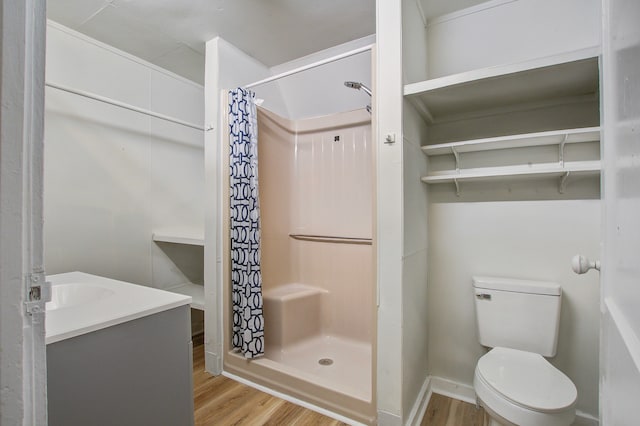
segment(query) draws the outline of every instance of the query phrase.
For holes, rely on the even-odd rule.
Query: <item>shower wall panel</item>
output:
[[[281,285],[294,282],[290,240],[293,191],[294,183],[295,147],[295,134],[292,128],[293,123],[269,111],[262,109],[258,109],[258,129],[259,181],[261,224],[261,264],[263,279],[263,290],[267,291]]]
[[[296,164],[296,183],[294,204],[295,208],[293,233],[350,237],[371,238],[372,232],[371,218],[372,214],[372,173],[371,130],[368,112],[356,111],[297,121]]]
[[[262,221],[262,260],[264,291],[289,283],[301,283],[325,290],[322,306],[322,333],[370,342],[372,337],[373,317],[373,254],[371,245],[302,241],[291,238],[289,234],[298,234],[371,239],[372,235],[372,223],[373,155],[372,151],[370,117],[366,111],[360,110],[303,120],[290,121],[262,109],[259,113],[259,131],[260,197]]]

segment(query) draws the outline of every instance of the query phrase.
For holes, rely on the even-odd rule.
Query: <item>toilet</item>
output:
[[[479,359],[475,369],[474,386],[478,402],[490,416],[489,425],[548,426],[570,426],[575,418],[576,387],[568,377],[548,362],[544,357],[553,357],[556,353],[561,303],[561,287],[556,283],[492,277],[473,277],[474,296],[479,340],[482,345],[492,349]]]

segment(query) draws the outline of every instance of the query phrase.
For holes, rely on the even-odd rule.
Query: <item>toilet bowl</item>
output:
[[[479,402],[491,416],[493,425],[544,426],[566,426],[571,424],[575,417],[575,404],[577,397],[577,390],[571,380],[539,354],[509,348],[495,347],[480,359],[476,367],[474,378],[474,386]]]

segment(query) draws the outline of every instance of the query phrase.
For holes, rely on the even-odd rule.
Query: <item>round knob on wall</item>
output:
[[[600,271],[600,261],[591,261],[584,256],[580,255],[575,255],[572,259],[572,263],[571,261],[573,271],[577,274],[583,274],[587,272],[591,269],[595,269]]]

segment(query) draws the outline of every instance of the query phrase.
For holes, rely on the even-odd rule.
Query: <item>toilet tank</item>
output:
[[[537,353],[547,357],[553,357],[556,353],[561,303],[561,287],[557,283],[494,277],[473,277],[474,297],[479,340],[482,345],[489,347],[504,347]]]

